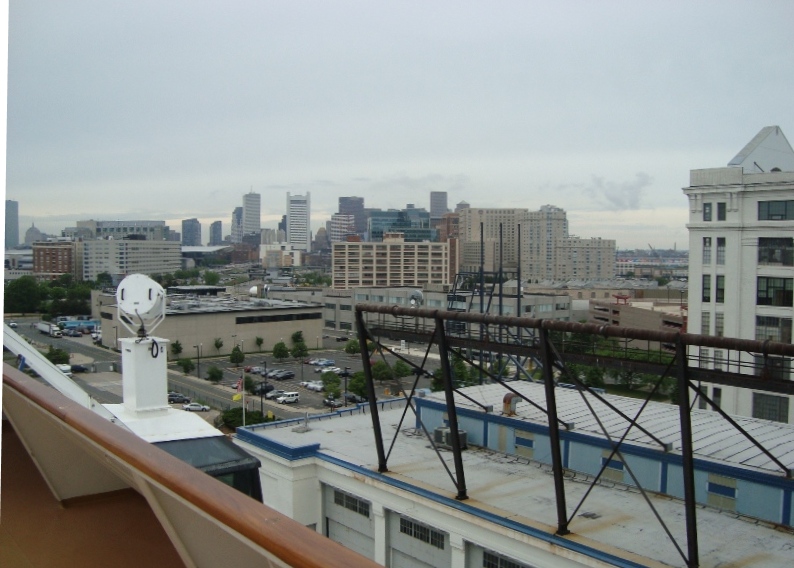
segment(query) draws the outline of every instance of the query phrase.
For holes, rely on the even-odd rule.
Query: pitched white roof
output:
[[[764,173],[769,172],[774,168],[789,172],[794,171],[794,151],[779,126],[766,126],[728,163],[728,166],[741,166],[745,173]]]

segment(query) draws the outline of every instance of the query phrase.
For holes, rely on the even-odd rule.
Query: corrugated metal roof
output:
[[[749,440],[714,411],[693,409],[691,413],[694,451],[701,458],[770,471],[779,471],[779,467]],[[630,423],[594,396],[585,394],[598,416],[598,421],[584,402],[580,393],[576,389],[556,388],[556,395],[559,419],[567,423],[574,423],[574,431],[607,439],[599,425],[599,420],[613,440],[620,440]],[[794,426],[787,424],[745,417],[731,417],[788,467],[794,469]],[[650,401],[636,422],[663,442],[671,443],[675,451],[681,451],[679,409],[675,405]],[[501,412],[503,398],[507,391],[500,384],[466,387],[462,392],[485,405],[493,405],[495,413]],[[510,386],[543,408],[547,405],[542,383],[511,382]],[[605,394],[604,399],[632,419],[637,415],[644,401],[637,399]],[[546,414],[522,400],[518,405],[514,419],[544,425],[548,424]],[[634,426],[625,438],[627,442],[658,449],[658,443]],[[456,397],[457,406],[481,411],[480,407],[461,397]],[[427,399],[444,403],[444,394],[439,392],[430,394]]]

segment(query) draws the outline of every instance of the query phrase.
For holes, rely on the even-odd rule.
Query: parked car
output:
[[[285,371],[284,369],[273,369],[269,371],[268,371],[265,376],[269,378],[272,378],[278,373]]]
[[[252,390],[252,394],[257,395],[263,395],[261,394],[267,395],[274,390],[274,386],[271,384],[265,384],[261,383],[254,386]]]
[[[338,408],[343,406],[343,402],[340,400],[336,399],[332,397],[328,397],[323,400],[323,404],[326,406],[333,408]]]
[[[299,392],[286,392],[281,396],[276,399],[276,402],[280,404],[297,403],[299,402]]]
[[[285,390],[271,390],[271,391],[265,394],[265,398],[269,400],[278,398],[285,394]]]
[[[70,330],[65,330],[64,333],[66,336],[73,337],[82,337],[82,334],[76,329],[68,329]]]
[[[311,382],[307,384],[306,388],[311,391],[320,392],[324,390],[324,385],[320,382],[314,381],[316,382]]]
[[[274,379],[279,381],[284,380],[291,379],[295,378],[295,373],[291,371],[287,370],[284,370],[279,373],[278,373],[273,377]]]
[[[336,337],[335,341],[340,342],[345,342],[349,341],[349,338],[344,336],[340,336],[342,337]]]
[[[168,394],[168,404],[185,403],[190,403],[190,399],[181,393],[172,392]]]
[[[319,359],[315,364],[318,366],[322,367],[333,366],[335,363],[335,361],[330,359]]]
[[[325,368],[324,368],[323,372],[329,372],[334,373],[338,375],[342,373],[342,369],[338,367],[327,367]]]
[[[64,364],[58,364],[57,367],[62,373],[69,377],[71,377],[72,376],[71,367],[70,365]]]
[[[74,373],[82,373],[89,372],[89,368],[88,367],[84,365],[77,364],[71,366],[71,372]]]
[[[356,404],[361,403],[367,402],[369,400],[365,397],[361,396],[354,393],[345,393],[344,398],[350,403]]]
[[[10,328],[17,328],[18,326],[17,322],[13,321],[10,321],[8,325],[9,325]]]
[[[193,402],[192,403],[184,404],[182,407],[183,410],[188,411],[209,411],[210,407],[199,403]]]
[[[303,364],[313,365],[317,365],[317,362],[321,360],[316,358],[310,358],[312,359],[308,359],[304,360]]]

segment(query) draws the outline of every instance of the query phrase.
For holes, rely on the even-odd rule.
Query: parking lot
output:
[[[209,405],[214,409],[210,413],[200,412],[210,420],[218,411],[240,404],[232,401],[239,379],[245,374],[261,386],[273,385],[274,389],[299,393],[299,403],[279,404],[273,399],[269,400],[263,395],[245,395],[245,405],[250,410],[272,411],[280,417],[292,417],[329,411],[323,403],[326,393],[305,387],[308,381],[321,382],[322,367],[307,364],[303,361],[314,359],[327,359],[332,361],[326,368],[339,372],[348,367],[351,374],[362,370],[361,355],[349,355],[342,350],[347,337],[343,335],[338,342],[332,335],[324,341],[326,348],[312,351],[306,360],[300,361],[293,359],[275,360],[270,353],[246,353],[242,367],[234,367],[227,356],[191,358],[198,367],[186,376],[172,360],[168,366],[168,378],[169,390],[182,392],[193,400]],[[84,366],[87,371],[76,373],[73,378],[102,403],[120,403],[122,394],[120,355],[114,351],[95,346],[89,335],[72,337],[52,338],[37,332],[31,324],[32,319],[25,318],[16,331],[31,338],[43,349],[50,344],[66,350],[71,354],[70,364]],[[376,384],[377,397],[382,398],[398,394],[399,390],[394,383],[380,385]],[[210,366],[215,366],[223,370],[223,378],[216,386],[205,379]],[[280,377],[266,378],[252,370],[256,367],[269,371],[280,369],[287,372]],[[421,360],[419,349],[412,349],[406,355],[418,364]],[[402,378],[403,388],[410,389],[413,377]],[[423,388],[429,386],[427,379],[422,379],[418,387]],[[392,365],[395,361],[395,357],[387,355],[386,360]],[[346,384],[343,378],[339,389],[344,393]],[[181,408],[181,404],[173,404],[174,408]]]

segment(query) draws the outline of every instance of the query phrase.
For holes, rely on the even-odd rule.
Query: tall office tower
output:
[[[236,207],[232,213],[231,228],[231,243],[241,243],[243,234],[243,207]]]
[[[461,270],[476,272],[480,267],[481,255],[484,271],[495,271],[499,269],[500,259],[504,270],[514,270],[517,266],[517,227],[521,218],[527,213],[527,209],[521,208],[488,209],[484,208],[465,208],[459,210],[459,217],[458,228],[460,243],[459,253],[461,261],[460,266]],[[501,235],[503,246],[503,254],[499,254],[500,232],[500,224],[502,229]],[[480,241],[481,237],[481,223],[484,245],[481,252]]]
[[[432,191],[430,194],[430,217],[431,221],[436,221],[441,219],[444,214],[448,212],[447,203],[447,192],[443,191]]]
[[[284,239],[279,239],[278,243],[279,242],[283,242],[286,237],[287,231],[287,215],[283,215],[277,226],[277,230],[279,234],[283,231]]]
[[[210,246],[218,246],[223,245],[222,221],[219,220],[214,222],[210,225]]]
[[[6,200],[5,223],[5,249],[16,248],[19,244],[19,215],[18,202],[13,200]]]
[[[287,194],[287,242],[298,250],[311,251],[310,210],[310,192],[307,191],[305,196]]]
[[[193,218],[182,221],[182,242],[183,246],[201,246],[202,242],[201,237],[201,225],[197,218]]]
[[[778,126],[764,127],[729,163],[728,167],[690,170],[690,187],[682,188],[689,201],[689,266],[688,329],[689,333],[765,341],[791,343],[794,300],[794,151]],[[792,396],[722,385],[703,385],[706,394],[728,413],[794,424]],[[716,349],[701,348],[688,356],[699,359],[701,367],[758,374],[770,379],[791,380],[791,358],[753,356],[740,350],[728,352]]]
[[[364,198],[352,196],[350,197],[339,197],[339,213],[345,215],[353,215],[354,217],[355,232],[360,235],[363,235],[367,230],[367,216],[364,207]]]
[[[348,236],[356,234],[355,227],[355,219],[353,215],[336,213],[332,215],[330,223],[330,229],[329,234],[331,242],[341,242],[346,241]]]
[[[470,204],[466,201],[462,201],[457,204],[455,208],[455,212],[458,212],[462,210],[462,209],[466,209],[470,208]]]
[[[259,233],[261,228],[261,197],[259,193],[255,193],[252,191],[243,196],[243,213],[242,226],[243,234]]]

